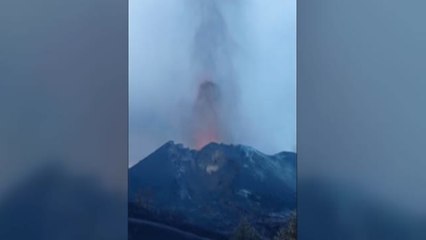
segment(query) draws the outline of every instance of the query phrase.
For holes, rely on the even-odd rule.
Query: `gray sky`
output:
[[[285,150],[295,151],[296,145],[296,0],[257,0],[233,1],[215,0],[220,13],[224,19],[228,41],[225,43],[231,51],[229,58],[232,62],[233,76],[231,81],[236,90],[231,93],[225,91],[225,105],[233,106],[232,116],[223,114],[232,138],[229,142],[249,145],[270,154]],[[172,140],[189,145],[187,128],[191,125],[190,117],[197,91],[197,83],[193,81],[196,73],[193,61],[194,43],[194,36],[203,18],[197,6],[197,1],[191,0],[178,1],[174,0],[130,0],[129,5],[129,147],[130,166],[145,157],[168,140]],[[222,82],[219,87],[225,90],[229,88],[231,82]]]

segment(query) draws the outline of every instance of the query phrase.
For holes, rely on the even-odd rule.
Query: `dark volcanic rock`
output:
[[[149,218],[172,225],[183,227],[191,226],[209,231],[222,233],[226,235],[233,231],[243,217],[255,225],[259,231],[267,232],[285,223],[290,212],[296,208],[296,154],[291,152],[283,152],[273,155],[266,155],[248,146],[210,143],[198,151],[189,149],[170,141],[129,169],[129,196],[130,216]]]

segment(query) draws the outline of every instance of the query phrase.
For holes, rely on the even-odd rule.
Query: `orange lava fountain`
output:
[[[213,82],[209,80],[206,80],[201,83],[199,87],[198,94],[195,104],[194,111],[195,116],[194,131],[194,144],[197,149],[199,149],[211,142],[220,142],[220,126],[218,113],[219,109],[219,90],[217,85]]]

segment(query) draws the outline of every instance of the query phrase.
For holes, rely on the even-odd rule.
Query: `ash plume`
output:
[[[295,0],[284,1],[280,0],[263,1],[259,0],[131,0],[129,4],[129,152],[130,164],[140,160],[169,140],[181,143],[189,147],[197,148],[209,141],[254,146],[270,155],[283,150],[295,151],[295,61],[296,54],[295,47]]]
[[[197,8],[200,18],[200,22],[194,34],[192,61],[195,71],[194,80],[198,87],[193,110],[192,145],[196,148],[200,148],[211,142],[231,142],[231,137],[225,117],[236,111],[236,108],[231,110],[231,106],[235,106],[236,101],[234,88],[235,84],[231,51],[232,40],[228,32],[228,28],[224,17],[219,5],[219,1],[212,0],[198,2]],[[234,103],[230,103],[226,100],[231,93],[234,97]]]

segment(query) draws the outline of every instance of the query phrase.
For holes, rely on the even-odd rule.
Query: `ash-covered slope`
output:
[[[129,169],[129,195],[130,217],[147,217],[170,224],[187,225],[194,226],[211,231],[227,234],[233,231],[243,217],[263,231],[279,226],[285,223],[289,213],[296,208],[296,154],[291,152],[283,152],[273,155],[266,155],[248,146],[210,143],[198,151],[189,149],[170,141]]]

